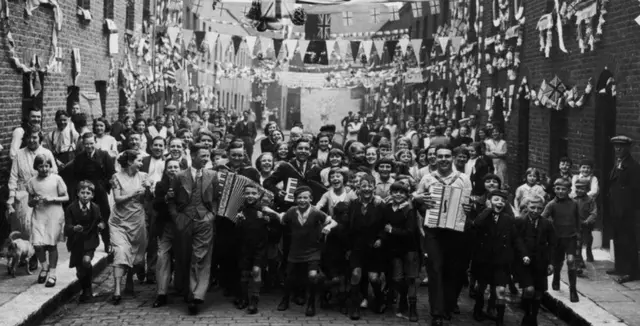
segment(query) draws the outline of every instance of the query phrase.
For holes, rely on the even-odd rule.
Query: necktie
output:
[[[82,209],[83,213],[85,213],[89,210],[88,205],[84,204],[86,205],[82,205]]]

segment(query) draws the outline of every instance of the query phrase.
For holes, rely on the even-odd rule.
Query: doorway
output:
[[[600,194],[597,199],[601,212],[597,227],[602,229],[602,247],[609,247],[609,243],[612,238],[612,225],[610,219],[606,218],[609,210],[609,205],[606,199],[606,191],[609,187],[610,181],[609,175],[614,166],[615,159],[610,140],[616,134],[616,118],[617,114],[616,99],[607,88],[606,82],[609,78],[613,78],[613,74],[608,70],[604,70],[600,75],[597,82],[595,90],[595,115],[594,138],[594,172],[600,183]]]
[[[518,180],[519,176],[523,176],[529,165],[529,139],[530,117],[529,113],[530,109],[530,100],[526,99],[524,94],[520,94],[518,106],[518,149],[517,147],[518,159],[516,173],[516,178],[512,180]]]
[[[569,113],[568,109],[564,109],[560,110],[550,110],[550,118],[549,125],[550,135],[549,140],[550,144],[549,175],[554,175],[558,170],[559,161],[563,157],[568,156],[568,118]]]

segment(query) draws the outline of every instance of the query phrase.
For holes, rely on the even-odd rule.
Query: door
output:
[[[604,70],[600,75],[595,88],[595,115],[594,138],[594,155],[595,175],[599,178],[600,192],[598,199],[598,203],[601,208],[601,213],[598,227],[601,227],[603,231],[603,239],[602,243],[603,247],[608,247],[610,238],[612,240],[612,225],[610,219],[607,218],[609,210],[609,206],[606,193],[609,187],[609,175],[614,166],[614,155],[610,140],[616,134],[616,118],[617,114],[616,99],[607,89],[606,85],[608,78],[613,78],[613,74],[608,70]],[[605,91],[601,93],[604,88]]]
[[[549,120],[550,127],[550,135],[549,140],[550,144],[549,175],[552,175],[558,172],[558,167],[560,159],[565,156],[568,156],[568,109],[564,109],[560,110],[550,110],[550,122]]]
[[[519,180],[520,177],[524,175],[529,164],[529,128],[530,118],[529,114],[530,106],[530,100],[525,98],[525,94],[520,94],[518,102],[518,149],[517,147],[518,159],[515,178],[511,180]]]

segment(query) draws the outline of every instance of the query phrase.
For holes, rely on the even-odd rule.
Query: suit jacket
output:
[[[142,166],[140,169],[140,171],[148,174],[149,173],[150,163],[152,157],[149,155],[150,156],[145,156],[142,160]],[[163,157],[160,158],[166,163],[166,161],[164,157]]]
[[[168,206],[171,218],[174,219],[179,230],[184,228],[195,216],[187,216],[188,210],[191,203],[193,187],[195,181],[192,176],[190,168],[186,170],[180,171],[172,183],[172,188],[174,192],[174,198],[168,202]],[[213,220],[217,208],[218,188],[217,172],[210,169],[202,169],[202,187],[201,187],[203,203],[205,207],[211,214],[203,218]]]
[[[277,144],[273,143],[269,138],[262,139],[260,143],[261,153],[272,152],[270,153],[275,153],[277,148]]]
[[[257,135],[257,131],[256,126],[254,122],[250,121],[245,124],[244,121],[239,121],[236,125],[235,129],[235,133],[234,133],[236,137],[242,138],[245,143],[249,140],[249,144],[254,144],[255,138]]]
[[[100,149],[95,149],[95,153],[91,159],[85,151],[76,156],[72,163],[66,166],[64,170],[72,172],[73,181],[68,185],[70,189],[68,194],[75,194],[77,183],[83,180],[88,180],[94,183],[96,187],[96,195],[102,192],[107,193],[111,190],[110,180],[115,172],[114,162],[107,152]],[[95,170],[90,165],[94,164],[98,164],[98,168]]]
[[[475,172],[470,177],[472,184],[472,193],[477,196],[482,195],[485,191],[483,179],[486,174],[494,172],[494,168],[492,160],[487,157],[483,155],[476,160],[475,167]]]
[[[477,244],[474,248],[474,261],[492,265],[497,265],[506,266],[511,264],[515,256],[516,252],[520,258],[528,255],[526,249],[518,231],[516,219],[510,214],[504,211],[500,213],[497,223],[494,222],[494,216],[492,208],[486,208],[476,219],[472,221],[472,226],[475,230]]]
[[[623,222],[633,223],[635,218],[635,212],[640,209],[640,202],[637,197],[640,192],[640,165],[629,155],[623,159],[620,165],[620,170],[616,165],[609,175],[610,181],[608,196],[611,203],[610,209],[614,222]],[[629,225],[633,228],[632,224]]]
[[[85,217],[80,207],[79,201],[75,200],[65,209],[65,220],[64,233],[67,238],[67,249],[70,251],[74,251],[83,252],[87,250],[94,250],[99,246],[98,225],[102,220],[100,210],[97,204],[90,202],[89,214]],[[76,232],[72,230],[75,225],[80,225],[84,228],[82,232]]]
[[[154,191],[154,198],[152,204],[154,209],[157,213],[156,219],[157,233],[160,238],[164,229],[164,227],[168,221],[170,221],[169,207],[167,201],[165,197],[167,194],[172,182],[167,174],[163,174],[162,179],[156,185]]]
[[[557,240],[553,224],[550,220],[540,217],[538,220],[538,225],[536,229],[533,223],[527,218],[520,218],[516,219],[520,236],[523,242],[525,249],[533,263],[535,263],[535,268],[544,269],[549,265],[553,263],[554,251],[556,246]]]
[[[284,199],[279,194],[278,183],[283,182],[285,188],[291,178],[298,179],[298,187],[305,185],[311,187],[313,192],[313,198],[314,204],[318,201],[326,189],[322,184],[320,178],[320,168],[316,166],[309,160],[305,163],[305,172],[303,173],[298,167],[297,161],[295,159],[288,162],[283,162],[277,166],[275,170],[263,183],[265,188],[273,192],[276,196],[276,201],[286,207],[292,206],[292,204],[284,204]]]

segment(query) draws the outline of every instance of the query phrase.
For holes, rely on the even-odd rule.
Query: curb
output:
[[[552,295],[548,292],[545,292],[542,298],[542,304],[547,310],[560,319],[566,322],[572,326],[592,326],[593,324],[580,315],[573,309],[571,307]],[[581,300],[586,299],[585,297],[582,297]]]
[[[59,288],[58,292],[49,298],[44,303],[37,307],[32,311],[27,312],[25,316],[21,316],[19,321],[0,322],[0,325],[23,326],[37,325],[58,308],[63,303],[67,301],[77,294],[81,290],[80,287],[79,280],[75,279],[63,287]],[[98,257],[93,264],[94,276],[102,272],[109,264],[109,257],[105,254]]]

